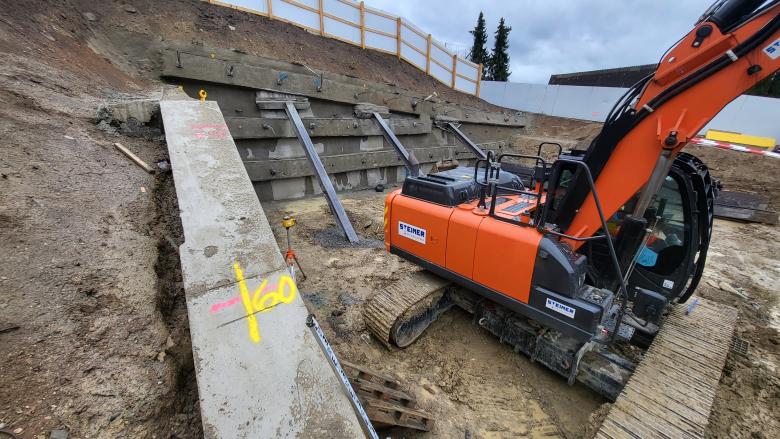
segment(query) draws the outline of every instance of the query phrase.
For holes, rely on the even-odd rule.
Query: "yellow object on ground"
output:
[[[729,132],[714,130],[708,130],[706,134],[706,139],[753,146],[764,148],[773,148],[777,145],[776,138],[745,135],[740,133]]]

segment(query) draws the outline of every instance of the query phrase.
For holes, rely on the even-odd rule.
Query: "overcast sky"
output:
[[[547,83],[550,74],[563,73],[655,63],[667,48],[692,29],[693,24],[714,0],[466,0],[366,0],[367,5],[404,17],[439,40],[468,50],[473,42],[468,31],[474,28],[480,11],[484,12],[489,35],[488,52],[492,48],[494,32],[502,16],[511,27],[510,42],[511,82]]]

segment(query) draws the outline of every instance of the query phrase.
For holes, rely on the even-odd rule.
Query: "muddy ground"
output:
[[[66,429],[75,437],[200,437],[201,427],[176,247],[181,240],[171,174],[148,175],[115,150],[112,143],[120,141],[150,163],[166,158],[165,144],[153,130],[140,134],[126,126],[96,126],[95,113],[105,101],[157,93],[161,85],[155,74],[159,61],[155,55],[162,42],[175,41],[241,50],[258,55],[303,62],[314,68],[389,82],[425,95],[434,90],[444,99],[470,106],[493,108],[489,104],[450,90],[394,57],[367,52],[345,44],[320,39],[295,27],[193,1],[0,1],[0,278],[0,429],[15,431],[23,438],[46,438],[53,429]],[[341,248],[321,197],[266,206],[281,240],[278,218],[288,210],[300,220],[293,241],[310,278],[300,283],[308,305],[325,320],[324,328],[343,358],[396,374],[437,419],[435,434],[457,437],[583,436],[591,414],[603,402],[581,387],[570,388],[558,377],[518,355],[470,323],[468,314],[450,311],[410,348],[390,352],[366,335],[358,309],[366,296],[414,268],[381,250],[382,195],[370,191],[343,195],[359,231],[374,243],[360,248]],[[711,421],[710,437],[780,437],[778,422],[778,282],[777,227],[717,221],[710,262],[699,294],[740,307],[739,335],[753,343],[749,357],[730,356]],[[728,187],[766,192],[777,209],[777,164],[768,159],[724,151],[690,148],[705,159]],[[527,136],[584,142],[598,130],[597,125],[538,116]],[[517,145],[534,143],[527,139],[516,139]],[[412,436],[393,430],[392,437]]]
[[[362,191],[343,195],[342,199],[355,227],[368,240],[359,246],[346,246],[340,238],[322,197],[293,201],[268,203],[264,205],[281,247],[285,247],[284,230],[279,224],[283,215],[293,215],[299,222],[293,233],[293,245],[308,277],[298,283],[307,306],[325,321],[324,327],[338,354],[349,361],[395,375],[437,420],[435,429],[429,434],[411,434],[397,430],[389,432],[392,437],[589,437],[590,416],[606,402],[579,384],[569,388],[563,379],[520,355],[471,322],[471,315],[457,309],[450,311],[432,325],[420,339],[408,348],[389,350],[369,335],[362,319],[361,304],[378,289],[408,274],[416,266],[385,252],[382,243],[384,193]],[[780,426],[775,415],[780,403],[778,370],[778,301],[776,284],[780,276],[780,258],[775,254],[780,231],[777,227],[717,220],[709,262],[698,294],[740,308],[740,324],[736,333],[753,344],[748,357],[730,355],[720,388],[707,437],[778,437]],[[748,298],[725,291],[732,287]],[[721,152],[723,159],[729,159],[733,153]]]

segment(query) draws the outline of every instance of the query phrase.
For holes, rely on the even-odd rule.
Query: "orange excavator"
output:
[[[382,292],[367,302],[364,314],[367,326],[385,344],[407,346],[442,312],[455,304],[474,314],[476,323],[573,382],[576,378],[609,398],[615,398],[633,369],[631,360],[609,349],[618,342],[647,348],[662,325],[668,304],[686,302],[696,288],[703,272],[713,224],[713,202],[719,187],[702,161],[680,150],[728,103],[780,68],[780,0],[722,0],[710,7],[692,29],[662,56],[655,72],[634,84],[614,106],[601,131],[586,150],[564,151],[556,144],[557,159],[548,163],[541,154],[548,145],[540,145],[537,155],[488,154],[478,159],[475,166],[407,177],[402,188],[388,195],[385,202],[385,249],[424,268],[405,284]],[[581,359],[590,352],[598,352],[597,360],[585,362]]]

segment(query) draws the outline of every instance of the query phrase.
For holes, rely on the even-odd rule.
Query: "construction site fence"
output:
[[[481,87],[481,98],[493,104],[522,111],[575,119],[603,122],[617,100],[624,94],[627,89],[614,87],[574,86],[489,81],[483,81]],[[780,126],[777,122],[780,118],[780,99],[776,98],[742,95],[728,105],[702,129],[701,134],[710,129],[780,139]]]
[[[441,43],[406,19],[366,6],[364,2],[356,2],[348,0],[229,0],[225,1],[203,0],[213,4],[220,5],[290,23],[316,34],[349,43],[364,48],[395,55],[446,85],[461,92],[479,96],[481,87],[482,65],[476,64],[453,53]]]

